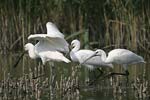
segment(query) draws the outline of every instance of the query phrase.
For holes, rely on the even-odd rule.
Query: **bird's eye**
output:
[[[99,51],[97,51],[95,52],[97,56],[101,56],[101,52]]]
[[[96,51],[96,55],[97,54],[100,52]]]
[[[70,44],[73,46],[74,46],[74,43]]]

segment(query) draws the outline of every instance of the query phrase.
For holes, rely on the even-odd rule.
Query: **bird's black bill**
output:
[[[93,54],[83,61],[82,64],[86,63],[86,61],[87,61],[93,57],[96,56],[96,53]]]
[[[25,51],[23,51],[21,55],[19,57],[16,62],[13,66],[13,68],[16,68],[20,60],[21,60],[25,53]]]

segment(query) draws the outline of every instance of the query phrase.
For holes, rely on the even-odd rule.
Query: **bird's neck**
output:
[[[103,56],[101,56],[103,61],[107,60],[106,59],[106,54],[103,50],[102,55]]]
[[[34,46],[30,47],[30,48],[28,52],[30,57],[30,58],[34,59],[37,58],[37,55],[36,55]]]
[[[77,45],[71,50],[70,55],[71,59],[76,62],[78,61],[78,60],[75,54],[77,53],[75,52],[78,52],[80,48],[80,44]]]

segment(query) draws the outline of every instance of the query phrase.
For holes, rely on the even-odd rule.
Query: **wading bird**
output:
[[[86,49],[80,50],[80,41],[76,39],[75,41],[74,39],[71,43],[72,50],[71,50],[70,54],[71,60],[75,62],[79,62],[81,64],[85,66],[89,69],[92,70],[101,66],[102,67],[106,66],[109,67],[113,67],[112,64],[107,64],[104,62],[102,57],[101,56],[97,56],[91,57],[89,60],[88,58],[94,54],[95,52],[91,50],[84,50]],[[87,58],[88,59],[88,61],[84,62]]]
[[[33,40],[38,40],[38,43],[34,45],[30,43],[27,43],[24,47],[25,50],[27,51],[28,51],[30,58],[35,59],[36,59],[40,58],[42,62],[44,69],[45,72],[45,63],[48,61],[58,61],[58,62],[62,61],[68,63],[71,61],[65,57],[61,52],[68,53],[69,53],[69,47],[68,47],[69,45],[65,39],[64,40],[64,36],[53,23],[49,22],[47,22],[46,26],[47,30],[47,34],[38,34],[30,35],[28,38],[28,39]],[[13,67],[16,68],[19,62],[22,58],[25,53],[25,51],[21,54],[21,55],[17,61],[14,65]],[[54,67],[55,66],[51,66],[51,70],[53,72],[53,73],[51,74],[56,74],[53,71],[52,70]],[[42,76],[44,75],[39,75]]]
[[[49,60],[55,61],[59,61],[57,62],[62,61],[68,63],[71,61],[65,57],[61,52],[68,53],[69,51],[68,45],[69,47],[69,45],[64,38],[64,36],[53,23],[49,22],[46,24],[47,30],[47,34],[34,34],[29,36],[28,38],[29,40],[34,39],[32,40],[36,40],[40,41],[38,43],[34,45],[30,43],[28,43],[24,46],[25,48],[25,50],[27,50],[29,54],[30,58],[34,59],[39,58],[41,58],[43,65],[47,62],[45,61],[51,61]]]
[[[113,68],[113,65],[111,64],[107,64],[104,62],[102,57],[101,56],[97,56],[91,57],[93,54],[94,55],[95,52],[91,50],[84,50],[86,49],[80,50],[80,41],[78,40],[73,40],[71,43],[72,51],[71,49],[70,56],[72,61],[77,62],[82,65],[91,70],[93,70],[97,69],[100,73],[97,77],[95,73],[94,74],[95,78],[91,81],[90,81],[89,85],[91,85],[100,77],[103,72],[103,71],[98,68],[101,67],[108,67]],[[83,62],[87,59],[88,59],[86,62]],[[92,58],[89,59],[88,58],[90,57]]]
[[[46,62],[49,61],[58,61],[58,62],[62,61],[68,63],[71,61],[65,57],[62,53],[56,50],[51,49],[50,51],[47,46],[42,46],[45,44],[41,43],[36,43],[38,44],[34,45],[31,43],[27,43],[24,47],[26,51],[28,51],[30,58],[34,59],[38,58],[42,58],[41,59],[44,66]],[[42,47],[47,47],[47,49],[45,48]]]
[[[123,73],[112,73],[112,75],[116,74],[119,75],[126,75],[128,80],[129,71],[128,73],[128,65],[133,64],[141,63],[145,63],[144,59],[142,59],[144,58],[128,50],[124,49],[115,49],[109,52],[107,57],[106,58],[106,53],[102,50],[98,50],[100,49],[96,50],[94,54],[90,57],[84,61],[85,64],[88,60],[89,59],[90,59],[95,56],[101,56],[103,61],[108,64],[113,63],[111,64],[115,63],[113,64],[118,64],[122,65],[125,71],[125,74]]]
[[[60,32],[54,24],[50,22],[49,21],[46,25],[47,29],[47,34],[37,34],[31,35],[27,38],[30,40],[38,40],[38,43],[34,45],[31,43],[27,43],[24,47],[25,50],[28,51],[29,56],[31,57],[29,58],[35,59],[40,58],[42,62],[44,69],[45,72],[45,63],[48,61],[55,61],[59,62],[64,61],[62,62],[69,63],[70,61],[70,60],[64,56],[61,52],[68,53],[69,51],[69,47],[68,47],[69,45],[65,39],[64,40],[64,35]],[[53,69],[52,67],[51,71]]]

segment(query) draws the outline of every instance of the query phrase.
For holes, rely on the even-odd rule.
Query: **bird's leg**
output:
[[[111,77],[115,75],[119,75],[126,76],[126,73],[116,73],[112,72],[114,73],[110,73],[104,76],[103,78]]]
[[[44,64],[43,66],[43,73],[45,76],[46,72],[46,68]]]
[[[96,79],[96,80],[104,73],[101,69],[97,68],[96,70],[100,73],[97,75],[95,75]]]
[[[108,74],[112,76],[115,75],[121,75],[126,76],[126,73],[113,73],[115,72]]]
[[[94,69],[92,72],[94,76],[94,79],[98,78],[97,77],[96,71]],[[92,79],[93,79],[93,78],[92,77]]]
[[[51,90],[50,88],[50,94],[51,100],[54,100],[55,99],[55,95],[54,95],[56,91],[55,91],[56,77],[56,69],[53,62],[51,62],[50,71],[50,86]]]
[[[99,76],[103,74],[104,73],[101,69],[97,68],[97,69],[100,73],[100,75]]]
[[[94,72],[95,79],[90,82],[89,85],[91,85],[95,83],[103,73],[103,71],[98,68],[97,69],[99,73],[100,71],[99,75],[96,75]]]
[[[125,73],[127,81],[127,84],[129,80],[128,79],[129,73],[127,67],[128,67],[127,64],[124,64],[123,67],[125,69]]]
[[[127,70],[124,72],[126,73],[127,83],[129,82],[129,77],[128,79],[129,73],[129,71]]]
[[[105,76],[104,77],[104,78],[111,77],[115,75],[119,75],[126,76],[127,80],[127,84],[128,83],[128,79],[129,73],[127,69],[125,72],[126,73],[110,73]]]

